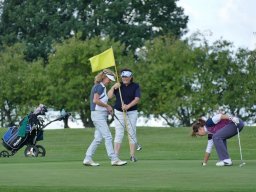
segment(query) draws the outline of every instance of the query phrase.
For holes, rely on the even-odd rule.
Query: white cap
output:
[[[132,76],[132,72],[130,71],[122,71],[121,76],[122,77],[131,77]]]
[[[110,74],[106,74],[106,75],[111,81],[115,81],[115,79],[114,75]]]

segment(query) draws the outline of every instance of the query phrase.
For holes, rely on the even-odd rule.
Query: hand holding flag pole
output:
[[[136,141],[136,150],[139,151],[143,148],[142,147],[136,140],[136,138],[132,138],[134,137],[129,133],[128,127],[127,116],[126,111],[122,109],[123,113],[125,127],[128,134],[129,137],[130,135],[130,139],[134,141],[135,143]],[[118,88],[121,102],[122,107],[124,104],[122,97],[122,95],[120,87]],[[117,72],[117,68],[115,64],[115,70],[117,81],[118,83],[119,81],[118,75]],[[119,121],[117,117],[116,117],[117,119],[120,123],[121,125],[120,119]]]

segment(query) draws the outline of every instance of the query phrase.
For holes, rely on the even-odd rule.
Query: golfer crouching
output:
[[[211,118],[207,119],[206,121],[200,118],[199,120],[192,125],[192,136],[204,136],[208,134],[212,134],[212,136],[213,142],[217,152],[219,159],[219,160],[216,164],[216,166],[230,166],[233,164],[231,159],[228,153],[227,146],[227,139],[231,138],[237,134],[237,127],[240,133],[244,126],[244,122],[240,119],[239,118],[228,115],[222,114],[218,114],[216,115],[215,115]]]

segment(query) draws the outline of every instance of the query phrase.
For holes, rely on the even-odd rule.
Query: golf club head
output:
[[[61,114],[58,119],[60,120],[64,120],[64,119],[69,117],[71,114],[71,113],[65,111],[63,112],[62,110]]]
[[[137,144],[137,149],[135,150],[139,151],[142,150],[142,146],[139,144]]]
[[[243,162],[238,166],[241,167],[245,165],[247,163]]]

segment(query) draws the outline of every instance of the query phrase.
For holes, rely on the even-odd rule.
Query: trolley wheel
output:
[[[9,157],[10,156],[9,152],[4,150],[5,151],[1,151],[0,153],[0,157]]]
[[[38,148],[36,146],[32,145],[28,145],[25,149],[24,154],[26,157],[37,157],[38,155]]]
[[[38,149],[38,156],[44,157],[46,153],[46,151],[44,147],[40,145],[36,145],[36,146]]]

